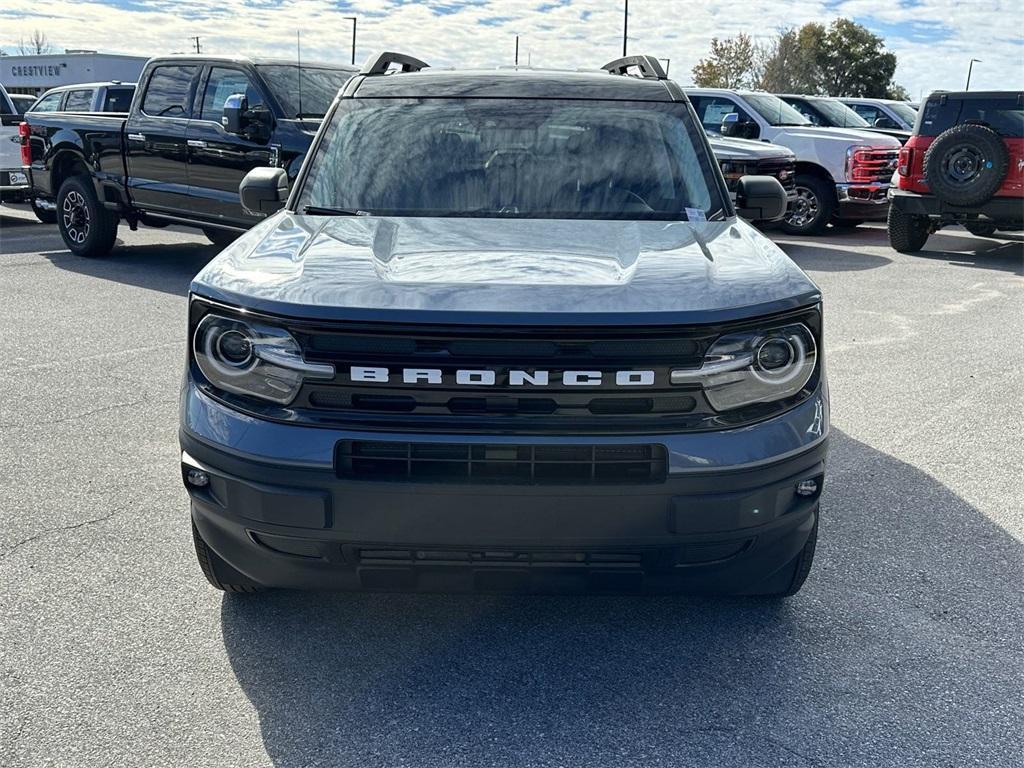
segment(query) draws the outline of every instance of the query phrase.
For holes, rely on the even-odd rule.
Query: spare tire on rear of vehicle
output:
[[[940,200],[948,204],[960,206],[973,206],[986,202],[997,192],[1007,175],[1009,163],[1009,152],[1003,139],[989,127],[977,124],[966,123],[954,126],[943,132],[930,144],[925,155],[924,165],[927,182],[932,193]]]

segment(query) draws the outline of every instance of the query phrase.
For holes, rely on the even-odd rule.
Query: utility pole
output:
[[[515,40],[515,55],[514,62],[516,67],[518,67],[519,59],[519,37],[520,36],[516,35]]]
[[[357,17],[343,17],[347,20],[352,20],[352,39],[351,64],[355,65],[356,59],[356,43],[357,21]]]
[[[201,54],[201,49],[200,38],[199,36],[189,37],[189,39],[194,41],[195,49],[196,54]]]
[[[624,14],[623,37],[623,49],[622,54],[624,58],[627,54],[627,43],[628,27],[629,5],[629,0],[624,0]]]
[[[984,63],[980,60],[972,58],[970,61],[966,85],[964,90],[969,90],[970,83],[973,65],[975,62],[979,63]]]

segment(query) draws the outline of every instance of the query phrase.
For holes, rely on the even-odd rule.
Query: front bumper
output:
[[[827,447],[827,397],[824,391],[778,418],[739,430],[651,437],[668,449],[669,471],[665,482],[637,485],[497,485],[354,480],[340,476],[333,464],[337,440],[364,437],[381,440],[381,433],[357,433],[259,422],[224,407],[187,385],[183,394],[182,471],[201,469],[209,476],[209,486],[185,486],[191,495],[193,520],[206,543],[230,566],[258,584],[276,587],[421,591],[623,591],[743,593],[760,591],[801,551],[816,523]],[[639,437],[536,438],[458,435],[451,440],[495,442],[638,442]],[[796,494],[797,483],[817,478],[818,492],[805,497]],[[389,433],[385,439],[445,439]],[[232,432],[233,420],[246,425],[244,432]]]
[[[836,219],[846,219],[870,221],[884,221],[888,215],[889,200],[888,193],[890,184],[886,183],[876,184],[836,184],[838,204]]]

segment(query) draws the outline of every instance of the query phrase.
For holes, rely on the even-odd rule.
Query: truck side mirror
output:
[[[885,129],[895,129],[899,127],[895,121],[888,117],[882,116],[884,117],[878,117],[874,122],[874,127]]]
[[[248,172],[239,185],[240,201],[243,209],[249,216],[265,217],[282,209],[287,202],[288,192],[288,178],[285,169],[270,167],[257,167]]]
[[[720,131],[723,136],[735,138],[752,139],[758,138],[760,131],[758,125],[754,122],[741,120],[738,113],[734,112],[726,115],[723,118]]]
[[[224,130],[231,134],[240,135],[246,132],[247,126],[248,101],[245,94],[231,94],[225,101],[221,120]]]
[[[736,191],[736,207],[738,215],[746,219],[756,221],[776,221],[782,219],[786,213],[788,202],[786,191],[774,176],[742,176],[738,181]]]

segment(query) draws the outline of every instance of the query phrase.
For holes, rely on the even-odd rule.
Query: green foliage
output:
[[[754,88],[776,93],[793,93],[864,97],[906,98],[906,90],[891,80],[896,68],[896,55],[884,50],[884,40],[866,28],[848,19],[834,20],[828,27],[818,23],[808,23],[798,28],[781,29],[769,43],[756,46],[745,33],[726,40],[712,39],[710,56],[699,61],[693,70],[694,83],[701,87],[736,88]]]

